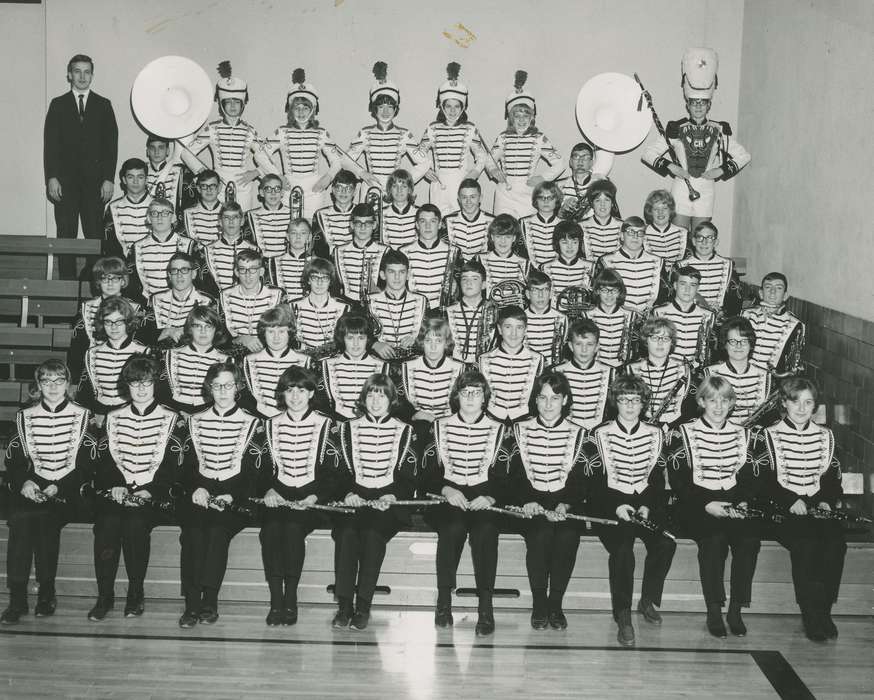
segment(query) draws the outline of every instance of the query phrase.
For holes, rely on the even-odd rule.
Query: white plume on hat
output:
[[[714,92],[718,85],[718,56],[715,50],[708,48],[688,48],[683,56],[681,64],[682,74],[681,83],[685,99],[712,99]]]

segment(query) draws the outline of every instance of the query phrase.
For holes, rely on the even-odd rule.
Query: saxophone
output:
[[[694,354],[694,360],[699,368],[704,367],[710,364],[712,348],[712,338],[715,321],[715,315],[711,313],[700,326],[697,336],[696,347]]]
[[[459,248],[451,247],[449,254],[448,254],[441,287],[440,302],[440,307],[444,309],[453,304],[457,299],[459,287],[460,270],[463,263],[463,257]]]
[[[383,212],[382,205],[382,192],[379,187],[373,186],[367,189],[365,197],[365,201],[373,210],[375,216],[376,224],[374,230],[375,239],[379,242],[383,242],[382,225]]]
[[[568,326],[569,317],[561,317],[556,319],[554,326],[555,332],[551,348],[551,362],[552,366],[560,364],[563,358],[563,354]]]
[[[483,306],[477,326],[477,331],[475,352],[476,358],[489,351],[493,344],[497,319],[498,305],[490,298],[483,302]]]
[[[291,220],[302,218],[303,208],[304,192],[301,186],[297,185],[292,187],[290,193],[290,210]]]
[[[690,375],[688,362],[684,360],[684,371],[681,377],[675,383],[668,392],[650,417],[648,422],[655,424],[669,407],[684,385],[688,384]]]

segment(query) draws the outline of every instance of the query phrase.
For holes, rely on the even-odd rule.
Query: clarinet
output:
[[[872,519],[866,516],[839,509],[829,510],[817,507],[808,509],[808,515],[817,519],[844,522],[851,524],[864,524],[868,525],[872,523]]]
[[[239,505],[234,503],[230,503],[216,497],[209,495],[207,498],[207,506],[215,506],[220,512],[227,512],[241,517],[250,518],[254,516],[254,511],[246,506]]]
[[[635,512],[630,514],[630,521],[648,531],[659,534],[672,540],[676,540],[676,536],[673,533],[662,527],[650,519],[644,518]]]
[[[166,513],[172,513],[174,509],[175,505],[173,501],[159,501],[142,497],[127,492],[123,497],[121,503],[123,505],[132,505],[138,507],[148,506]],[[95,490],[94,494],[109,501],[116,502],[112,495],[111,490]]]

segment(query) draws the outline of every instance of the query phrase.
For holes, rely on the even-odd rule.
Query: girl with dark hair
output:
[[[304,267],[301,280],[304,294],[301,298],[290,302],[296,324],[296,340],[301,351],[308,352],[321,348],[325,349],[327,345],[333,342],[335,328],[338,320],[350,308],[347,303],[334,296],[334,292],[338,289],[339,285],[336,269],[331,261],[316,257],[309,260]]]
[[[616,200],[616,186],[609,180],[603,179],[594,183],[588,188],[587,196],[591,210],[592,216],[585,219],[581,224],[584,232],[583,243],[584,256],[588,259],[594,261],[598,260],[601,256],[614,251],[620,247],[619,235],[622,222]]]
[[[568,512],[581,506],[586,497],[585,460],[583,450],[587,430],[568,419],[574,398],[567,379],[561,372],[547,371],[536,379],[529,405],[531,417],[513,424],[515,442],[510,465],[515,500],[522,505],[523,512],[533,518],[522,525],[526,546],[526,566],[533,599],[531,626],[538,631],[551,627],[557,630],[567,629],[567,621],[562,609],[562,602],[575,565],[581,530],[576,521],[567,521],[565,517]]]
[[[353,515],[345,516],[337,522],[332,533],[335,542],[336,592],[338,610],[331,623],[335,629],[349,628],[360,631],[368,626],[372,600],[388,543],[401,527],[398,510],[389,507],[392,501],[409,498],[414,494],[417,465],[412,427],[394,417],[398,407],[398,392],[392,380],[383,374],[373,374],[363,383],[356,404],[356,418],[340,424],[339,433],[340,453],[342,460],[340,491],[345,493],[344,504],[359,510]]]
[[[381,235],[384,243],[397,250],[402,246],[415,242],[417,238],[416,219],[418,209],[414,205],[416,197],[414,189],[415,185],[413,177],[409,171],[404,169],[396,169],[388,176],[385,197],[386,203],[381,213],[382,228]]]
[[[189,628],[198,623],[213,624],[218,620],[218,596],[226,569],[230,542],[249,522],[244,510],[247,500],[255,494],[263,447],[263,429],[258,419],[241,408],[236,401],[244,384],[238,367],[229,360],[209,367],[204,380],[204,393],[211,401],[211,407],[187,419],[188,433],[183,449],[182,479],[189,502],[181,509],[181,579],[186,608],[179,620],[179,627]]]
[[[175,412],[156,402],[155,390],[161,368],[155,359],[133,355],[121,372],[120,394],[129,403],[108,413],[99,447],[94,478],[94,489],[109,493],[109,499],[99,498],[95,501],[94,563],[98,592],[97,601],[88,614],[88,620],[101,621],[114,606],[114,586],[122,550],[129,584],[124,617],[138,617],[144,612],[144,581],[149,561],[151,531],[161,518],[157,508],[131,500],[164,501],[179,475],[178,471],[183,435]]]
[[[559,221],[555,226],[552,232],[552,249],[554,253],[553,259],[545,263],[542,267],[543,272],[551,278],[553,284],[552,288],[553,296],[558,297],[564,289],[573,286],[590,288],[591,284],[594,261],[586,260],[582,254],[582,242],[583,232],[579,224],[572,221]]]
[[[339,468],[337,447],[332,437],[334,425],[329,417],[313,409],[317,378],[312,372],[301,367],[293,366],[286,369],[279,378],[275,393],[276,406],[282,412],[265,422],[266,441],[265,460],[261,468],[261,489],[264,493],[265,516],[260,535],[263,566],[270,593],[270,608],[265,623],[270,626],[295,624],[298,618],[297,591],[306,552],[306,538],[316,527],[328,527],[326,519],[306,506],[338,497]],[[289,507],[290,503],[299,507]]]
[[[16,429],[6,448],[6,480],[11,488],[9,507],[6,580],[10,593],[9,604],[0,617],[0,625],[16,624],[28,612],[27,587],[32,561],[35,561],[35,575],[39,588],[35,616],[40,617],[53,615],[56,607],[55,585],[60,543],[60,531],[74,515],[74,504],[90,464],[91,454],[98,444],[88,433],[89,411],[70,400],[70,372],[61,361],[50,359],[39,365],[34,374],[33,404],[19,411],[16,417]]]
[[[638,318],[632,311],[623,307],[626,291],[625,284],[622,279],[613,269],[605,268],[593,279],[592,288],[595,304],[591,309],[585,312],[585,317],[596,324],[600,333],[598,360],[615,368],[637,356],[637,348],[631,336]]]
[[[553,181],[549,180],[540,183],[535,186],[531,195],[531,202],[535,212],[518,220],[521,228],[524,241],[531,263],[539,267],[555,258],[555,252],[553,246],[553,232],[559,221],[557,214],[562,198],[560,187]]]

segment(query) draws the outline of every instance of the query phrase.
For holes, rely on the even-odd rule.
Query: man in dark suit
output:
[[[71,91],[52,100],[46,117],[44,131],[44,167],[48,198],[54,203],[58,238],[76,238],[80,217],[85,238],[102,239],[102,220],[103,208],[113,195],[118,145],[118,130],[112,106],[109,100],[90,90],[93,73],[93,60],[86,55],[74,55],[67,65],[67,79],[71,86]],[[59,277],[66,279],[76,279],[75,260],[62,258],[59,267]]]

